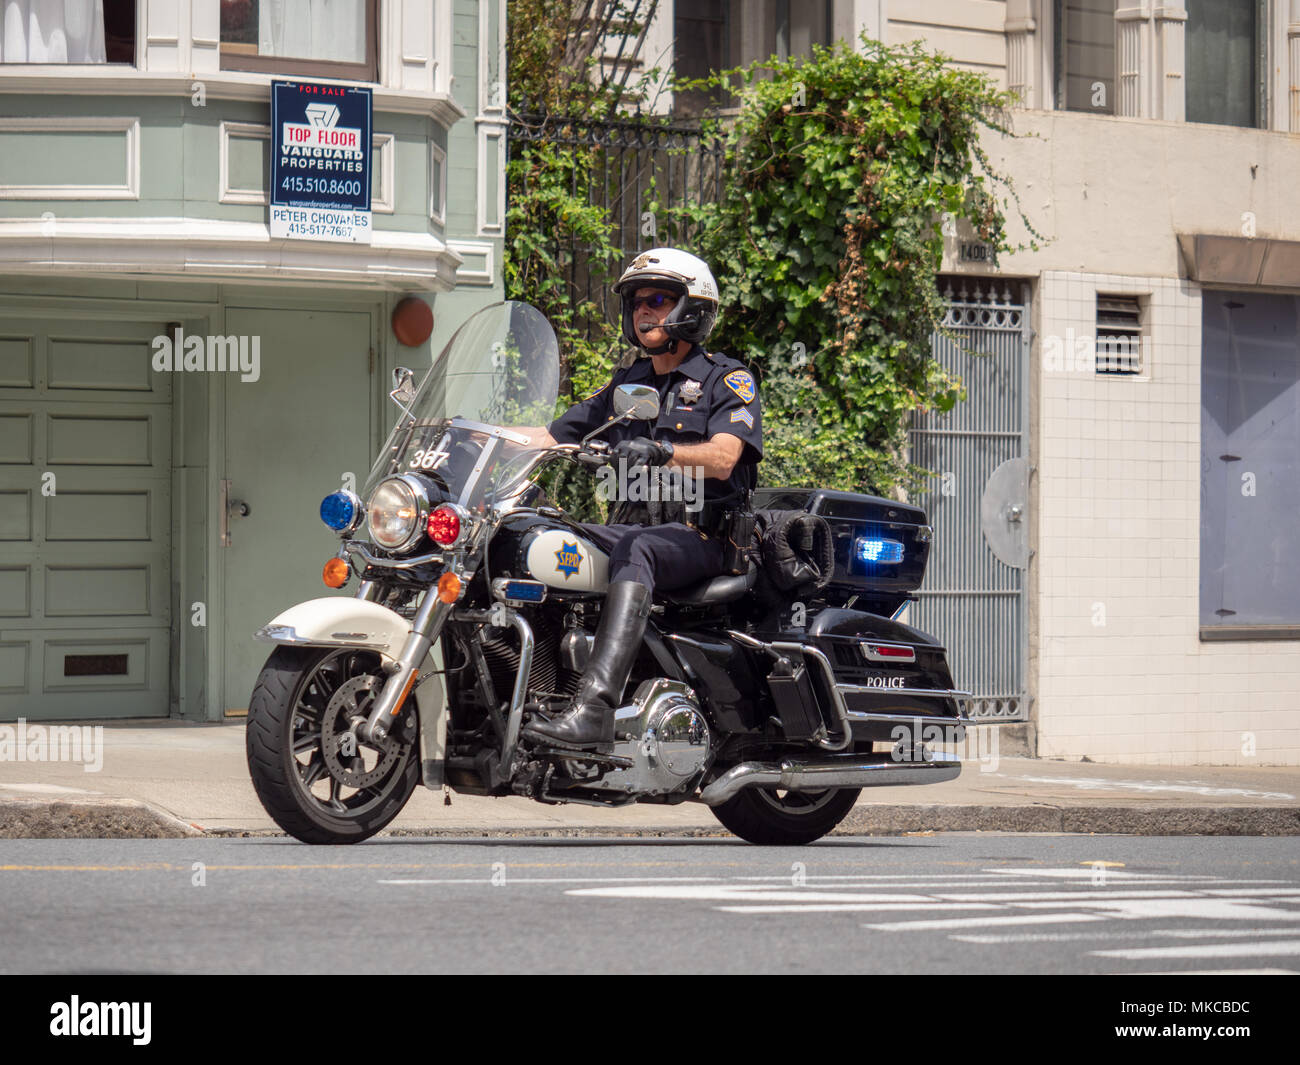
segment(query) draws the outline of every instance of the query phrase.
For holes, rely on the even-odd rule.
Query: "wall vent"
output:
[[[1104,295],[1098,292],[1096,307],[1096,373],[1108,375],[1139,375],[1143,372],[1140,299],[1135,296]]]
[[[64,656],[64,676],[128,676],[128,654],[69,654]]]

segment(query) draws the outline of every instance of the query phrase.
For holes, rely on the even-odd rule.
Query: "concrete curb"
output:
[[[1178,807],[1062,806],[1031,804],[1019,806],[947,805],[871,805],[856,807],[831,834],[837,836],[893,836],[915,833],[960,832],[1010,832],[1071,834],[1300,836],[1300,807]],[[286,834],[276,829],[200,828],[148,804],[134,800],[75,799],[48,801],[0,798],[0,838],[285,838]],[[721,826],[627,826],[598,824],[567,826],[463,827],[429,826],[404,827],[380,833],[379,838],[509,839],[514,838],[735,838]]]
[[[31,838],[50,839],[65,838],[158,839],[200,837],[202,831],[149,804],[130,799],[72,799],[49,801],[2,798],[0,802],[0,839]]]
[[[860,806],[851,811],[833,834],[898,834],[908,832],[976,831],[1154,835],[1236,835],[1277,836],[1300,835],[1300,807],[1151,807],[1033,804],[1020,806],[939,805],[923,806]]]
[[[1207,836],[1225,835],[1280,836],[1300,835],[1300,807],[1156,807],[1146,808],[1086,806],[1060,807],[1039,804],[1028,806],[875,806],[852,810],[831,836],[889,836],[936,832],[1015,832],[1061,834],[1192,835]],[[474,839],[521,838],[735,838],[723,827],[667,826],[622,826],[612,825],[472,828],[408,827],[379,833],[379,837],[401,838],[420,837]],[[214,829],[205,829],[205,835],[216,837],[283,837],[283,833],[273,830]]]

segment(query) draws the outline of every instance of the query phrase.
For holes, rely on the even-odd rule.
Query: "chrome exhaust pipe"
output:
[[[709,806],[716,806],[729,800],[745,787],[773,787],[793,791],[817,791],[832,788],[852,788],[930,784],[955,779],[961,772],[961,761],[868,761],[857,755],[810,760],[785,759],[779,763],[745,762],[731,768],[703,789],[699,799]]]

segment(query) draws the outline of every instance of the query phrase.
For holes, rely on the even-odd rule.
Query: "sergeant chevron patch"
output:
[[[743,408],[732,413],[729,420],[733,423],[744,422],[751,430],[753,427],[753,419],[752,415],[747,408]]]

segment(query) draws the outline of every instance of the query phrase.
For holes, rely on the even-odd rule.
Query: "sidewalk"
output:
[[[994,766],[968,760],[959,779],[935,785],[868,789],[836,834],[891,834],[936,831],[1003,831],[1159,834],[1300,835],[1300,767],[1184,767],[1126,766],[1002,757]],[[245,762],[243,721],[213,724],[150,721],[104,724],[102,769],[90,773],[78,762],[0,761],[0,838],[41,837],[157,838],[190,835],[280,834],[254,795]],[[450,797],[420,788],[387,832],[397,834],[483,836],[506,835],[727,835],[706,807],[698,803],[632,806],[609,811],[582,805],[547,806],[521,798]]]

